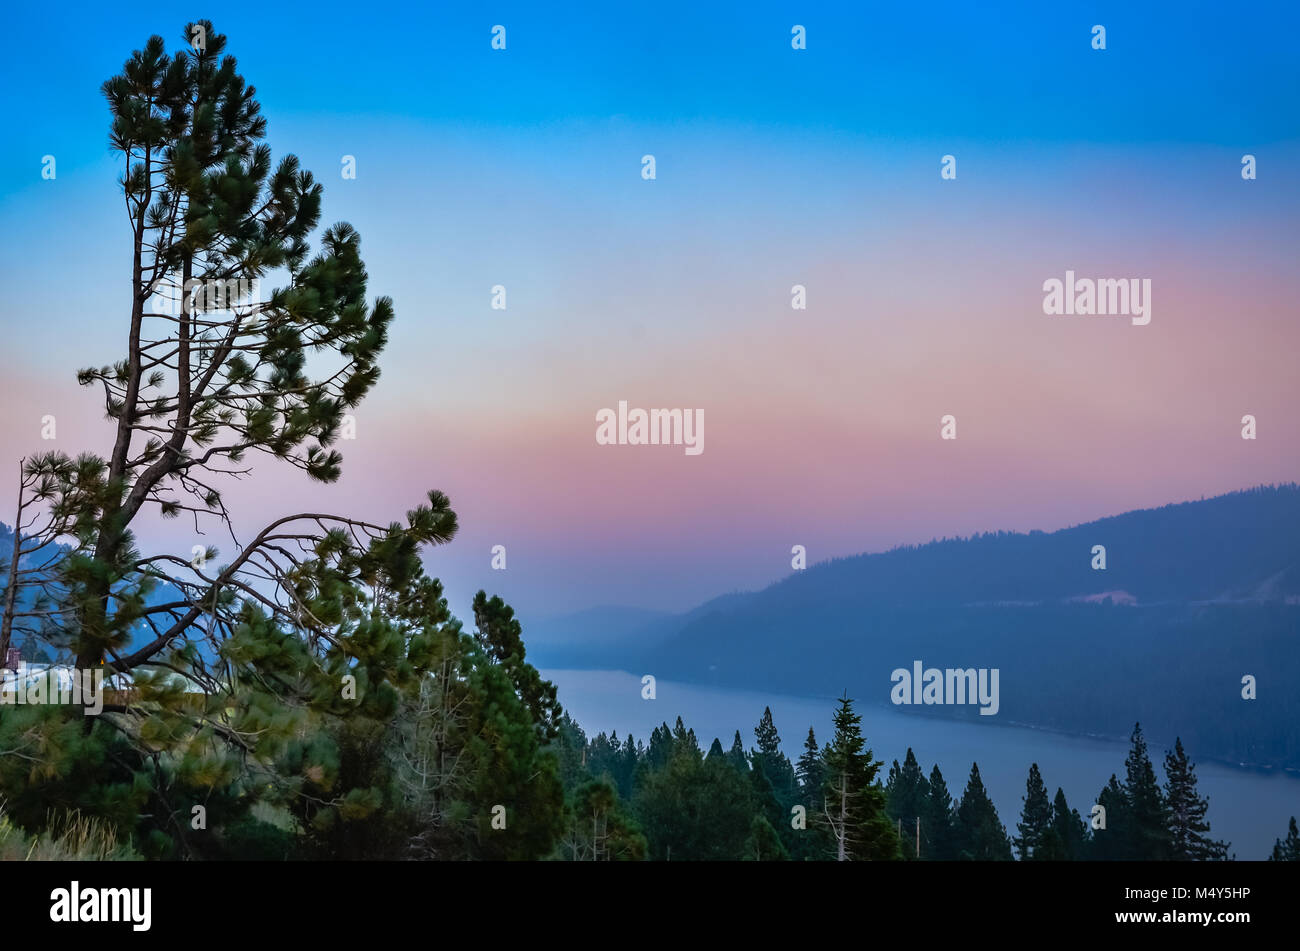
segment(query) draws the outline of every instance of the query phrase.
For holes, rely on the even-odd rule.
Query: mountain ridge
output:
[[[845,689],[866,702],[889,702],[890,672],[920,659],[928,666],[1000,669],[1005,719],[1073,733],[1124,737],[1139,719],[1154,737],[1180,735],[1204,757],[1254,765],[1300,767],[1293,724],[1300,719],[1300,488],[1288,482],[1114,515],[1050,532],[990,532],[832,559],[791,574],[755,592],[728,594],[641,629],[639,636],[601,639],[588,635],[579,667],[636,670],[683,682],[808,695],[836,694]],[[970,718],[972,708],[935,706],[925,714]],[[1242,678],[1249,675],[1259,682],[1256,700],[1242,699]],[[1105,569],[1093,569],[1096,544],[1105,546]],[[546,666],[558,667],[545,646],[537,653]]]

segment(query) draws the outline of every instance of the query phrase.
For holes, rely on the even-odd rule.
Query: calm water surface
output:
[[[979,762],[982,779],[1011,835],[1018,820],[1030,763],[1037,762],[1051,796],[1061,786],[1071,807],[1084,817],[1113,772],[1122,779],[1128,744],[1070,736],[1026,728],[955,722],[902,714],[892,708],[856,705],[863,718],[863,732],[877,759],[885,761],[884,773],[893,759],[901,761],[910,745],[926,773],[937,763],[955,800],[961,796],[973,761]],[[623,671],[544,670],[542,675],[558,685],[559,700],[590,736],[611,730],[646,742],[652,729],[666,720],[671,727],[679,714],[706,751],[716,735],[726,750],[738,728],[746,749],[754,747],[753,730],[766,706],[770,706],[786,755],[795,760],[801,752],[810,725],[821,744],[830,737],[834,699],[803,698],[657,681],[655,701],[642,700],[640,677]],[[1228,841],[1239,859],[1266,859],[1276,839],[1286,834],[1288,817],[1300,814],[1300,777],[1291,774],[1253,772],[1208,762],[1196,764],[1201,794],[1209,796],[1211,834]],[[1164,748],[1152,742],[1151,755],[1162,783]],[[1196,762],[1196,750],[1187,753]]]

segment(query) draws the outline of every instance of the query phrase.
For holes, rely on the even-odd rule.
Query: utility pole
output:
[[[916,820],[916,856],[919,861],[920,858],[920,823],[919,816],[917,816],[915,822]]]

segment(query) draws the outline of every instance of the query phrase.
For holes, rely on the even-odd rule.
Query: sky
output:
[[[1300,7],[1272,2],[1229,13],[1211,3],[619,5],[491,5],[457,13],[429,5],[316,3],[310,10],[227,3],[207,14],[188,5],[63,5],[57,21],[30,5],[9,12],[0,47],[6,147],[0,151],[0,396],[0,473],[42,448],[41,417],[57,416],[57,449],[108,453],[113,436],[94,393],[76,386],[74,370],[124,355],[130,246],[100,84],[155,32],[177,48],[187,20],[209,15],[258,93],[275,157],[295,153],[325,186],[322,225],[347,220],[360,230],[372,296],[391,295],[398,311],[378,386],[361,407],[337,485],[309,485],[298,471],[266,461],[226,495],[244,534],[292,511],[331,509],[388,523],[438,488],[450,495],[462,532],[426,559],[462,615],[479,587],[506,597],[525,619],[611,604],[680,611],[725,591],[760,587],[789,573],[792,545],[805,545],[810,561],[988,530],[1050,530],[1119,512],[1298,478],[1297,310],[1292,285],[1300,242]],[[690,456],[679,446],[597,445],[596,413],[623,400],[631,407],[701,409],[705,451]],[[1043,314],[1044,281],[1078,277],[1150,279],[1152,321]],[[140,524],[141,543],[188,552],[197,540],[191,524]],[[1244,414],[1256,416],[1258,438],[1240,438]],[[791,49],[793,25],[806,27],[807,49]],[[957,439],[940,439],[943,416],[955,416]],[[506,570],[492,569],[492,546],[506,546]],[[806,287],[807,309],[791,308],[793,285]],[[1244,154],[1256,156],[1257,179],[1242,179]],[[506,309],[491,308],[493,286],[506,287]],[[1091,48],[1095,24],[1106,26],[1106,49]],[[506,49],[490,48],[496,24],[506,27]],[[355,157],[356,179],[341,177],[342,156]],[[956,178],[941,178],[943,156],[956,158]],[[45,155],[56,157],[56,178],[41,177]],[[655,179],[641,177],[645,154],[655,156]]]

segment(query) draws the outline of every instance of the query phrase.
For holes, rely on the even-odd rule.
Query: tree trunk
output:
[[[4,601],[3,615],[0,621],[0,667],[5,663],[10,642],[16,602],[16,595],[21,545],[21,532],[23,504],[23,496],[20,461],[19,497],[13,529],[14,537]]]

